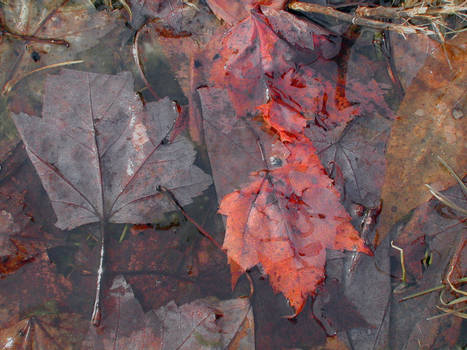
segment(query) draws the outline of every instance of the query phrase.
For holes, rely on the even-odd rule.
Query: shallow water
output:
[[[1,84],[0,157],[0,344],[5,348],[112,349],[383,349],[460,348],[466,344],[461,317],[451,315],[429,319],[442,313],[439,291],[399,303],[401,297],[437,286],[447,277],[456,282],[465,276],[465,215],[433,197],[424,184],[429,184],[465,209],[465,196],[455,178],[435,156],[441,157],[461,178],[465,172],[465,35],[461,34],[443,46],[419,34],[408,37],[351,26],[316,16],[256,9],[242,22],[229,27],[216,18],[204,1],[187,3],[131,1],[131,18],[121,1],[112,12],[90,1],[22,1],[1,3],[3,33],[0,43]],[[102,231],[106,234],[100,327],[90,325],[96,295]],[[120,185],[118,178],[131,178],[130,164],[141,162],[141,153],[152,165],[131,185]],[[96,180],[95,166],[74,145],[99,151],[100,180]],[[53,115],[50,129],[27,119]],[[461,296],[446,285],[443,301],[452,301]],[[125,88],[112,83],[120,72],[128,72]],[[227,207],[228,194],[237,194],[239,199]],[[398,247],[404,250],[405,265],[402,272]],[[245,215],[238,201],[250,199]],[[238,237],[243,239],[239,255],[235,251]],[[67,73],[82,78],[75,81],[63,78]],[[68,73],[60,69],[108,75]],[[94,195],[102,199],[102,208],[91,199]],[[126,202],[116,211],[121,196]],[[234,227],[246,218],[241,230]],[[270,242],[284,242],[280,249]],[[106,159],[101,149],[110,149]]]

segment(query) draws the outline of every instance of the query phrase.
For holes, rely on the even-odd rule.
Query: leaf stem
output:
[[[134,38],[132,50],[133,57],[137,68],[141,78],[145,84],[148,89],[156,100],[160,99],[159,98],[158,94],[154,91],[147,79],[145,75],[143,67],[140,59],[139,50],[139,38],[142,31],[146,28],[147,24],[148,23],[145,23],[137,30],[135,35]]]
[[[101,219],[100,225],[101,245],[99,267],[97,273],[96,294],[95,299],[91,321],[94,326],[99,327],[102,316],[102,289],[104,270],[105,248],[105,224]]]

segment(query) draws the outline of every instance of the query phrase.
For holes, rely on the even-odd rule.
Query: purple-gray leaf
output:
[[[60,75],[49,75],[46,81],[42,118],[32,117],[22,113],[13,117],[31,159],[49,196],[58,219],[56,225],[62,229],[70,229],[86,224],[100,221],[118,223],[140,223],[151,222],[163,213],[175,209],[169,198],[159,192],[159,185],[167,188],[173,192],[182,205],[188,204],[212,183],[210,177],[194,165],[195,151],[188,139],[178,135],[173,141],[171,136],[178,114],[176,107],[168,98],[143,105],[133,90],[133,77],[127,72],[116,75],[108,75],[62,69]]]

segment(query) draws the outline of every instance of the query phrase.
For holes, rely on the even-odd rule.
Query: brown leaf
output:
[[[0,347],[4,349],[27,350],[31,349],[36,350],[46,349],[51,350],[68,350],[77,349],[81,342],[87,322],[82,319],[80,315],[74,314],[60,314],[56,315],[50,315],[34,316],[22,320],[10,327],[0,331]]]
[[[465,135],[467,124],[466,111],[464,105],[465,95],[467,51],[467,35],[461,33],[454,39],[446,43],[446,52],[441,48],[431,57],[420,71],[409,89],[398,113],[400,117],[395,123],[391,132],[387,153],[387,169],[382,193],[383,207],[380,217],[379,234],[383,238],[395,223],[416,207],[425,202],[432,196],[424,184],[434,185],[439,190],[455,183],[455,179],[450,174],[437,160],[436,156],[443,158],[461,177],[467,166]],[[465,117],[456,119],[456,111]]]

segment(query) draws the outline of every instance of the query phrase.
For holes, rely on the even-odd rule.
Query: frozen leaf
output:
[[[12,1],[8,0],[2,6],[2,21],[8,30],[20,35],[52,40],[48,41],[31,39],[27,40],[13,39],[7,35],[1,43],[0,63],[4,68],[0,77],[0,81],[2,85],[2,93],[6,93],[23,77],[33,70],[53,64],[69,61],[74,59],[78,53],[94,46],[98,43],[98,39],[110,32],[117,25],[118,14],[104,11],[97,12],[89,1],[68,1],[48,0],[34,1],[28,0]]]
[[[282,142],[292,142],[302,134],[307,124],[307,120],[302,116],[300,112],[284,103],[281,99],[276,97],[271,99],[267,104],[257,107],[263,113],[263,118],[270,128],[277,132]]]
[[[311,125],[316,125],[319,129],[328,130],[333,129],[338,126],[341,127],[348,123],[359,114],[358,106],[348,100],[345,94],[345,87],[339,77],[338,67],[334,62],[322,59],[318,59],[310,65],[299,65],[283,74],[275,76],[275,79],[270,83],[271,95],[278,96],[286,103],[301,112]]]
[[[467,80],[466,57],[467,53],[465,44],[467,39],[467,35],[461,34],[454,39],[446,43],[446,51],[441,48],[429,59],[413,81],[398,112],[399,117],[392,128],[386,156],[388,165],[382,191],[383,206],[379,226],[380,235],[384,237],[393,225],[413,209],[429,199],[432,195],[424,185],[429,183],[438,190],[455,183],[455,180],[439,161],[436,156],[442,157],[460,175],[467,167],[465,132],[467,128],[467,118],[456,118],[456,111],[465,116],[465,85]]]
[[[54,300],[61,304],[65,304],[73,288],[72,282],[57,271],[55,264],[51,262],[47,252],[41,252],[34,255],[32,259],[13,274],[10,274],[1,280],[0,294],[6,297],[11,305],[18,303],[20,307],[20,312],[30,311],[32,308],[36,308],[51,300]]]
[[[133,90],[133,78],[129,72],[114,76],[67,70],[63,70],[60,75],[49,76],[46,82],[42,118],[31,117],[24,113],[13,116],[25,144],[29,156],[46,190],[57,217],[56,226],[62,229],[70,229],[86,224],[100,222],[101,256],[97,279],[96,300],[92,320],[97,326],[101,315],[100,300],[104,255],[105,228],[107,223],[138,223],[151,222],[164,213],[176,209],[172,201],[160,191],[161,186],[171,190],[182,205],[190,204],[193,197],[198,195],[211,184],[210,177],[194,164],[195,152],[190,142],[185,137],[172,135],[178,116],[178,108],[167,99],[143,105]]]
[[[95,350],[108,349],[159,349],[163,350],[178,349],[210,349],[214,348],[229,349],[254,349],[254,329],[253,314],[248,300],[243,298],[221,301],[214,299],[201,299],[178,307],[173,301],[158,309],[145,313],[134,296],[132,289],[122,276],[117,276],[114,280],[108,301],[113,311],[103,321],[103,331],[101,332],[91,327],[83,348]]]
[[[175,209],[171,201],[159,192],[158,186],[164,186],[173,192],[182,205],[190,203],[193,197],[199,194],[210,185],[210,178],[193,164],[195,152],[188,140],[180,136],[171,141],[171,132],[178,115],[175,106],[167,99],[143,106],[133,91],[133,80],[129,72],[114,76],[65,70],[61,74],[49,76],[46,83],[42,118],[31,117],[25,114],[14,115],[14,119],[27,148],[28,153],[39,175],[51,201],[58,219],[56,225],[63,229],[70,229],[84,224],[96,222],[135,223],[150,222],[161,213]]]

